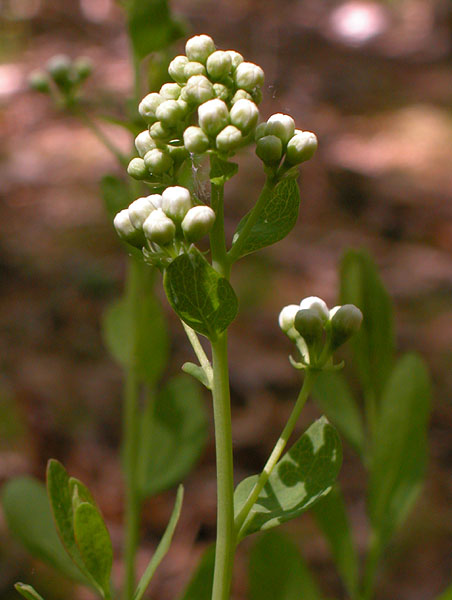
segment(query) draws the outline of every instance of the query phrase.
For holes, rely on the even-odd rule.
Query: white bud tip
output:
[[[166,188],[162,194],[162,208],[165,214],[171,219],[180,223],[192,206],[191,197],[189,190],[180,186],[172,186],[167,188]]]
[[[329,320],[330,314],[327,305],[321,298],[313,296],[303,299],[300,303],[299,309],[310,309],[316,312],[323,322]]]
[[[293,305],[288,305],[283,308],[280,313],[278,321],[280,327],[284,333],[288,333],[288,331],[294,327],[294,320],[297,313],[300,309],[300,306],[292,304]]]

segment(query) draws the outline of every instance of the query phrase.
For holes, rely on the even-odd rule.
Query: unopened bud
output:
[[[243,56],[239,53],[233,50],[227,50],[226,53],[231,57],[231,61],[232,69],[235,70],[244,60]]]
[[[326,322],[329,318],[330,314],[327,304],[320,298],[315,296],[311,296],[304,299],[300,302],[300,309],[309,309],[314,311],[318,315],[322,322]]]
[[[184,160],[188,158],[189,154],[184,145],[176,145],[168,144],[166,148],[169,154],[173,161],[176,166],[181,165]]]
[[[345,342],[354,334],[358,332],[361,326],[363,318],[362,312],[355,306],[351,304],[347,304],[342,306],[338,307],[331,311],[333,314],[331,318],[331,340],[333,348],[336,348],[340,346]]]
[[[143,231],[145,235],[150,241],[162,246],[169,244],[174,239],[176,231],[176,227],[172,220],[164,213],[162,209],[155,209],[145,221],[143,225]]]
[[[135,179],[140,180],[147,178],[148,172],[144,160],[141,158],[133,158],[129,163],[127,169],[128,174]]]
[[[40,70],[36,70],[29,75],[28,82],[29,87],[33,90],[42,93],[49,93],[50,89],[49,81],[48,77],[46,73]]]
[[[308,346],[310,346],[321,340],[323,332],[323,323],[317,312],[312,309],[299,309],[295,316],[294,323],[294,327],[303,338]]]
[[[156,145],[154,141],[151,137],[148,130],[145,130],[138,134],[135,140],[135,146],[140,157],[143,158],[145,154],[156,147]]]
[[[294,320],[297,313],[300,309],[299,305],[292,304],[284,307],[280,312],[278,321],[279,325],[282,330],[290,339],[295,340],[300,336],[294,327]]]
[[[159,94],[163,99],[167,100],[171,99],[176,100],[179,98],[181,90],[180,86],[176,83],[165,83],[161,88]]]
[[[150,127],[149,132],[151,138],[157,142],[168,142],[173,136],[172,130],[164,126],[162,122],[157,121]]]
[[[152,174],[159,175],[163,174],[170,170],[173,165],[173,161],[168,153],[158,148],[150,150],[144,157],[144,162],[146,166]]]
[[[236,127],[232,125],[227,125],[216,137],[216,146],[219,151],[227,153],[235,150],[241,145],[243,141],[243,137],[241,131]]]
[[[250,92],[256,88],[262,86],[264,82],[264,73],[261,67],[249,62],[241,62],[235,70],[234,76],[237,87]]]
[[[189,242],[194,243],[196,242],[206,235],[211,229],[215,220],[215,213],[209,206],[196,206],[189,209],[182,222],[181,226],[185,237]]]
[[[181,98],[189,103],[197,105],[206,102],[215,96],[212,84],[205,75],[195,75],[190,78],[181,93]]]
[[[196,61],[205,64],[208,57],[216,50],[215,45],[211,37],[203,34],[190,38],[186,43],[185,49],[187,57],[191,61]]]
[[[178,83],[185,83],[186,79],[184,72],[184,67],[189,61],[187,57],[183,55],[179,55],[174,58],[169,65],[168,71],[170,76]]]
[[[137,247],[141,247],[144,242],[143,233],[134,228],[129,217],[128,210],[124,209],[117,214],[113,220],[113,224],[118,235],[121,239]]]
[[[266,135],[266,122],[264,122],[257,125],[257,126],[254,133],[254,136],[255,142]]]
[[[258,121],[259,113],[257,106],[249,100],[243,99],[236,102],[231,109],[230,114],[230,122],[244,133],[247,133],[255,127]]]
[[[149,195],[149,197],[141,197],[136,200],[129,205],[128,212],[129,218],[134,228],[138,230],[142,228],[144,222],[151,212],[155,210],[156,206],[152,202]]]
[[[287,145],[287,152],[286,150],[287,161],[291,164],[295,165],[308,160],[314,155],[318,145],[317,138],[314,133],[305,131],[294,135],[289,141]]]
[[[143,119],[149,124],[154,123],[157,119],[156,115],[156,111],[158,107],[164,100],[164,98],[160,96],[160,94],[154,92],[147,95],[143,98],[138,107],[138,110]]]
[[[71,59],[67,56],[62,54],[53,56],[47,63],[46,67],[51,76],[56,83],[60,85],[67,85],[70,81],[72,66]]]
[[[189,152],[197,154],[201,154],[205,152],[210,146],[210,142],[208,137],[200,127],[190,126],[184,131],[183,138],[185,147]]]
[[[238,89],[240,90],[237,90],[233,97],[231,101],[232,106],[233,105],[237,102],[242,99],[246,99],[252,101],[253,101],[253,97],[250,93],[243,89]]]
[[[93,70],[93,65],[92,60],[86,57],[79,57],[74,61],[73,66],[79,83],[80,82],[85,81],[91,74]]]
[[[183,116],[183,111],[181,107],[177,101],[173,99],[174,100],[167,100],[163,102],[157,107],[156,114],[157,119],[161,122],[164,127],[170,128],[174,127],[182,120]]]
[[[266,131],[267,135],[274,135],[280,138],[284,145],[291,139],[294,134],[295,126],[295,122],[291,116],[279,113],[273,115],[267,120],[267,124]]]
[[[228,101],[231,95],[231,88],[227,86],[222,83],[214,83],[213,86],[214,92],[216,97],[224,101]]]
[[[202,63],[194,61],[189,61],[184,67],[184,75],[186,80],[193,76],[198,75],[206,75],[206,67]]]
[[[229,114],[227,106],[222,100],[217,99],[213,99],[202,104],[198,109],[198,121],[200,126],[207,135],[215,135],[227,125],[229,120]]]
[[[267,135],[257,140],[256,145],[256,153],[259,158],[265,163],[277,163],[281,159],[283,151],[282,143],[280,138],[273,135]]]
[[[208,76],[214,80],[220,80],[227,76],[230,72],[232,68],[232,60],[230,54],[223,51],[219,50],[214,52],[208,57],[206,65]]]
[[[191,198],[189,190],[180,186],[173,186],[166,188],[162,194],[162,208],[165,214],[176,223],[181,223],[185,216],[192,206]]]

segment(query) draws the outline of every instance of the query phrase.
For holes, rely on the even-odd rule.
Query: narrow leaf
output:
[[[19,582],[14,585],[14,586],[17,591],[27,600],[44,600],[42,596],[30,585]]]
[[[421,488],[427,460],[427,430],[430,407],[430,385],[427,370],[422,360],[414,355],[405,355],[397,364],[387,384],[382,397],[380,411],[376,429],[373,455],[371,459],[368,504],[369,515],[374,528],[379,534],[384,543],[403,521],[413,504]]]
[[[353,542],[351,529],[343,498],[338,485],[336,483],[331,492],[314,505],[313,512],[315,517],[320,528],[324,534],[330,546],[332,554],[347,591],[352,598],[356,597],[358,587],[359,567],[359,559]]]
[[[73,507],[74,511],[74,496],[76,495],[78,499],[78,503],[87,502],[95,506],[96,504],[91,493],[87,487],[81,481],[73,477],[69,477],[69,487],[70,495],[72,499]]]
[[[138,478],[140,495],[143,499],[169,488],[183,480],[199,457],[207,438],[207,420],[205,408],[198,385],[189,377],[182,375],[172,378],[156,399],[154,404],[150,403],[141,421],[140,447],[138,465]]]
[[[179,255],[166,269],[164,277],[164,287],[170,304],[181,319],[196,331],[212,340],[216,339],[219,334],[225,330],[236,316],[238,305],[237,299],[229,282],[214,269],[196,249],[189,254]]]
[[[307,566],[296,545],[283,534],[272,531],[260,537],[252,549],[250,557],[249,570],[249,600],[308,600],[321,600],[321,594]]]
[[[210,164],[211,166],[209,176],[210,180],[213,184],[218,186],[222,186],[238,172],[238,165],[234,163],[221,159],[215,154],[211,154],[210,159]]]
[[[202,557],[183,595],[179,600],[211,600],[213,583],[215,556],[215,544],[207,548]]]
[[[275,243],[286,237],[293,228],[297,222],[300,202],[300,197],[298,185],[295,179],[291,178],[282,180],[274,189],[270,198],[260,214],[256,222],[252,228],[240,253],[240,257],[245,255]],[[249,212],[240,222],[234,237],[233,242],[236,240],[238,235],[243,228],[249,216]]]
[[[354,398],[342,374],[335,372],[322,372],[318,377],[315,384],[313,392],[313,396],[316,402],[327,417],[346,439],[357,452],[362,456],[364,448],[364,432],[362,418]]]
[[[187,362],[182,365],[182,370],[196,379],[204,386],[208,389],[211,389],[211,385],[205,371],[202,367],[191,362]]]
[[[306,431],[277,464],[249,514],[241,530],[241,537],[265,529],[269,529],[298,516],[308,509],[318,500],[330,491],[339,471],[343,459],[339,435],[323,416]],[[256,475],[243,480],[238,486],[235,492],[235,513],[239,513],[255,484],[258,476]]]
[[[133,600],[141,600],[146,590],[149,585],[156,570],[159,565],[168,551],[170,547],[173,535],[180,516],[182,506],[184,491],[183,487],[181,484],[178,489],[174,508],[167,527],[155,552],[138,585],[134,595]]]

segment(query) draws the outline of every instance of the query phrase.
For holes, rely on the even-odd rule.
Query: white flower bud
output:
[[[141,197],[131,203],[128,209],[128,213],[130,221],[135,229],[141,229],[145,220],[150,214],[150,213],[156,209],[155,205],[151,202],[150,197]]]
[[[213,98],[214,96],[214,92],[212,84],[204,75],[195,75],[189,79],[185,87],[181,93],[181,98],[191,104],[201,104]]]
[[[148,173],[144,160],[141,158],[133,158],[129,163],[127,169],[128,174],[135,179],[142,180],[140,179],[145,179]]]
[[[114,217],[113,224],[118,235],[122,239],[127,240],[132,239],[137,235],[137,231],[130,220],[128,210],[122,210]]]
[[[139,105],[138,110],[143,119],[149,124],[153,123],[157,120],[156,116],[156,112],[157,108],[164,100],[159,94],[154,92],[149,94],[143,98]]]
[[[317,138],[314,133],[305,131],[294,135],[289,141],[287,145],[286,156],[289,163],[294,165],[309,160],[314,154],[318,145]]]
[[[183,115],[185,118],[190,111],[190,107],[188,103],[180,97],[177,101],[182,110]]]
[[[210,146],[210,142],[208,137],[200,127],[190,126],[184,131],[183,138],[185,147],[189,152],[197,154],[201,154],[205,152]]]
[[[71,59],[66,55],[60,54],[61,55],[56,55],[50,58],[46,66],[47,70],[50,74],[56,83],[61,84],[65,84],[69,83],[72,67]]]
[[[208,57],[206,65],[208,75],[214,80],[220,80],[229,74],[232,68],[232,60],[230,54],[223,51],[219,50],[214,52]]]
[[[322,339],[324,327],[322,321],[317,312],[313,309],[299,309],[295,316],[294,323],[294,327],[304,340],[309,347]]]
[[[283,332],[287,334],[294,329],[294,320],[297,313],[300,309],[300,306],[292,304],[284,307],[281,311],[279,315],[279,325]]]
[[[316,312],[322,321],[325,322],[329,319],[330,314],[326,303],[319,297],[312,296],[304,299],[300,302],[300,309],[311,309]]]
[[[172,220],[166,216],[162,209],[159,208],[152,212],[143,224],[143,230],[145,235],[150,241],[162,246],[166,245],[174,239],[176,232],[176,227]]]
[[[216,97],[224,101],[228,101],[231,95],[231,91],[230,87],[227,86],[222,83],[214,83],[213,86],[214,92]]]
[[[231,58],[232,69],[235,70],[244,60],[243,56],[239,53],[233,50],[227,50],[226,52]]]
[[[162,194],[162,209],[166,215],[176,223],[181,223],[183,219],[192,206],[191,198],[189,190],[180,186],[173,186],[166,188]]]
[[[165,83],[161,88],[159,94],[163,99],[167,100],[171,99],[176,100],[179,98],[181,90],[180,86],[176,83]]]
[[[157,119],[162,123],[164,127],[168,127],[169,128],[174,127],[182,120],[183,116],[183,111],[179,103],[175,100],[166,100],[157,107],[156,114]]]
[[[158,142],[168,142],[172,138],[173,134],[172,130],[166,127],[160,121],[156,121],[149,129],[149,133],[152,139]]]
[[[291,139],[294,134],[295,124],[293,118],[288,115],[279,113],[273,115],[267,120],[267,124],[266,131],[267,135],[274,135],[280,138],[284,145]]]
[[[29,74],[28,80],[28,84],[31,89],[38,92],[43,93],[49,93],[50,91],[49,79],[48,74],[41,70],[36,70]]]
[[[196,242],[206,235],[211,229],[215,220],[215,213],[209,206],[194,206],[188,211],[183,220],[181,226],[185,237],[188,241],[193,243]]]
[[[135,140],[135,146],[137,150],[140,157],[143,158],[145,154],[156,147],[156,145],[154,141],[151,137],[148,130],[145,130],[138,134]]]
[[[187,57],[191,61],[196,61],[205,64],[208,57],[210,55],[216,50],[215,45],[211,37],[203,34],[190,38],[186,43],[185,49]]]
[[[243,137],[241,131],[236,127],[232,125],[227,125],[216,137],[216,146],[219,151],[227,153],[237,149],[241,145],[243,141]]]
[[[350,338],[354,334],[358,332],[361,326],[363,318],[362,312],[355,306],[351,304],[347,304],[336,308],[337,308],[331,319],[331,339],[333,348],[337,348]]]
[[[252,101],[253,101],[253,98],[251,94],[245,90],[241,89],[240,89],[238,90],[237,90],[233,97],[231,101],[232,106],[233,105],[237,102],[242,99],[246,99]]]
[[[336,313],[341,307],[341,305],[338,305],[329,310],[329,319],[331,320]]]
[[[252,101],[245,99],[243,99],[236,102],[231,109],[230,114],[230,120],[233,126],[234,125],[244,133],[247,133],[255,127],[258,121],[259,113],[257,106]]]
[[[262,86],[264,82],[264,73],[261,67],[249,62],[241,62],[235,70],[234,76],[237,87],[250,92],[256,88]]]
[[[202,63],[193,61],[189,61],[184,68],[184,75],[187,81],[191,77],[197,75],[206,75],[206,67]]]
[[[198,121],[200,126],[207,135],[215,135],[227,125],[229,120],[229,114],[227,106],[221,99],[213,99],[202,104],[198,109]]]
[[[185,147],[182,145],[177,145],[167,144],[166,148],[173,161],[176,166],[180,165],[188,158],[189,154]]]
[[[186,80],[184,72],[184,67],[189,61],[187,57],[183,55],[179,55],[174,58],[171,62],[168,69],[169,74],[176,82],[180,83],[184,83]]]
[[[280,161],[283,152],[283,148],[281,140],[277,137],[273,135],[267,135],[257,140],[256,145],[256,153],[259,158],[265,163],[276,163]]]
[[[158,148],[155,148],[147,153],[144,158],[144,162],[146,166],[152,174],[159,175],[167,172],[173,165],[173,161],[168,153]]]

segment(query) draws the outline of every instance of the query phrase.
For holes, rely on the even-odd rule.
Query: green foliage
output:
[[[17,582],[14,587],[26,600],[44,600],[40,594],[30,585],[25,584],[20,582]]]
[[[298,186],[296,180],[291,178],[281,180],[275,187],[270,198],[267,202],[250,232],[243,247],[240,252],[240,256],[244,256],[277,242],[287,236],[296,224],[298,216],[300,201],[300,196]],[[249,212],[240,222],[233,240],[234,242],[243,228],[250,214]]]
[[[229,282],[223,277],[206,261],[199,251],[194,250],[188,254],[181,255],[171,262],[164,275],[164,285],[167,297],[172,307],[181,319],[196,331],[213,341],[226,329],[236,316],[238,305],[237,299]]]
[[[174,532],[180,516],[182,506],[184,491],[183,487],[181,484],[178,489],[175,503],[172,514],[166,529],[155,552],[138,585],[134,595],[133,600],[141,600],[141,599],[150,583],[157,568],[169,550]]]
[[[2,489],[2,506],[5,518],[9,528],[14,535],[32,555],[69,577],[80,582],[87,583],[85,579],[69,558],[56,532],[51,509],[44,485],[39,481],[30,477],[20,477],[7,482]],[[25,586],[25,590],[29,589]]]
[[[214,571],[215,553],[215,544],[207,548],[202,557],[198,565],[198,566],[180,600],[211,600]]]
[[[207,424],[206,413],[198,385],[189,377],[182,375],[170,380],[166,386],[157,396],[154,402],[150,401],[141,421],[140,446],[138,461],[138,489],[142,498],[157,494],[181,481],[191,469],[198,458],[205,444],[207,433]]]
[[[210,171],[209,176],[211,183],[218,186],[222,186],[238,172],[238,164],[224,160],[219,158],[215,153],[210,156]]]
[[[371,523],[381,540],[386,541],[403,521],[420,491],[427,460],[427,431],[430,403],[430,385],[427,370],[422,360],[414,355],[405,355],[398,363],[384,389],[375,434],[375,440],[370,468],[368,507]]]
[[[338,474],[342,460],[341,444],[336,431],[323,416],[313,424],[308,429],[275,466],[265,486],[241,528],[241,537],[265,529],[269,529],[298,516],[312,506],[316,501],[329,492]],[[255,475],[247,478],[238,485],[235,494],[235,513],[238,514],[245,503],[259,476]]]
[[[296,545],[283,534],[272,531],[260,537],[253,547],[250,555],[249,570],[249,600],[308,600],[321,600],[322,597]]]

